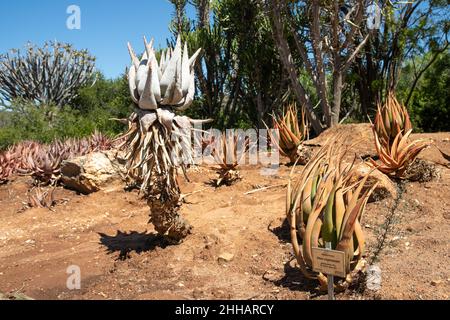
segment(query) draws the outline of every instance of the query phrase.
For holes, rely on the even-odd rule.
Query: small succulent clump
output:
[[[249,147],[249,140],[246,138],[239,142],[239,136],[234,133],[231,135],[225,133],[217,140],[213,139],[210,143],[212,150],[212,155],[218,167],[217,173],[218,177],[214,182],[216,187],[223,185],[229,186],[243,178],[237,168],[245,155]]]
[[[307,139],[309,135],[308,122],[303,109],[301,113],[301,118],[299,121],[297,108],[294,104],[288,106],[284,111],[281,117],[273,116],[273,129],[278,130],[279,135],[279,139],[271,138],[275,141],[279,141],[278,146],[281,154],[284,156],[289,158],[291,164],[296,162],[300,164],[306,164],[310,157],[309,153],[302,150],[302,142]]]
[[[394,93],[390,92],[384,105],[380,104],[372,127],[375,141],[375,145],[381,164],[378,164],[375,160],[370,159],[372,165],[385,174],[393,176],[397,178],[403,178],[406,170],[414,161],[422,150],[430,146],[430,142],[423,140],[417,140],[410,142],[409,138],[413,130],[406,108],[399,103],[395,97]]]
[[[39,187],[37,187],[29,191],[28,196],[28,200],[26,204],[28,208],[52,208],[56,203],[55,197],[54,196],[55,188],[52,188],[48,190],[43,189]]]

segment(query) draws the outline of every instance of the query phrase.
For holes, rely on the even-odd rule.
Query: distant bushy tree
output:
[[[410,112],[412,119],[418,128],[427,132],[450,131],[450,53],[448,50],[445,54],[441,55],[433,65],[425,72],[412,97],[409,106]]]
[[[196,64],[196,69],[198,96],[192,108],[188,111],[189,115],[212,118],[216,121],[212,124],[217,128],[234,127],[248,128],[253,127],[264,128],[263,122],[269,120],[269,114],[281,108],[282,98],[286,94],[288,82],[282,71],[282,66],[277,56],[277,51],[273,41],[270,23],[259,0],[171,0],[174,6],[173,20],[169,28],[174,35],[171,44],[179,33],[187,41],[191,51],[198,48],[202,48],[201,63]],[[192,21],[187,21],[185,9],[187,4],[192,4],[196,12],[196,19]]]
[[[81,51],[74,49],[71,45],[57,42],[47,43],[41,48],[30,44],[25,47],[25,52],[22,52],[18,49],[14,49],[7,53],[0,56],[0,99],[1,105],[7,106],[15,99],[21,99],[34,102],[38,106],[42,104],[46,105],[51,104],[61,107],[71,102],[76,96],[80,88],[92,83],[94,80],[93,74],[95,66],[95,58],[89,54],[85,49]]]
[[[127,118],[132,110],[133,106],[129,91],[128,81],[125,75],[113,80],[107,79],[99,72],[96,76],[97,80],[95,84],[91,86],[87,86],[79,90],[78,95],[70,104],[73,109],[77,110],[83,114],[87,114],[91,115],[95,113],[99,114],[97,121],[99,126],[103,132],[117,133],[121,132],[124,128],[122,124],[116,121],[110,120],[112,118],[120,119]]]
[[[125,125],[111,118],[120,119],[125,118],[130,114],[131,104],[127,81],[124,76],[114,80],[107,80],[100,74],[97,74],[98,80],[93,86],[89,85],[78,90],[77,97],[68,105],[60,107],[53,104],[42,104],[37,108],[35,103],[21,99],[15,99],[9,105],[7,110],[0,110],[0,149],[4,149],[14,143],[24,140],[33,140],[45,143],[57,138],[80,137],[88,136],[97,130],[110,136],[114,136],[124,131]]]

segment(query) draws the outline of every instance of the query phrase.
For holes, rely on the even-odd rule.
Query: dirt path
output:
[[[87,196],[82,196],[61,188],[57,189],[56,198],[66,200],[51,211],[41,208],[20,212],[30,181],[23,177],[7,185],[0,186],[0,292],[20,291],[34,298],[43,299],[278,299],[325,299],[318,292],[316,283],[305,280],[295,265],[284,215],[285,188],[278,187],[248,195],[243,194],[258,187],[282,184],[286,181],[290,168],[282,166],[277,176],[262,176],[259,167],[245,167],[241,169],[244,179],[235,185],[216,189],[206,184],[216,173],[204,167],[190,173],[191,183],[182,183],[183,193],[204,190],[188,197],[181,211],[194,227],[194,232],[181,245],[171,245],[155,235],[148,221],[148,208],[135,192],[124,192],[121,185]],[[450,269],[448,265],[450,253],[450,169],[438,164],[442,179],[426,183],[408,183],[395,211],[390,210],[395,202],[390,199],[368,205],[363,223],[368,234],[368,260],[374,260],[376,252],[382,271],[383,281],[382,290],[375,295],[356,288],[338,296],[339,299],[449,299],[450,287]],[[67,268],[75,264],[81,268],[81,290],[69,291],[66,286]],[[450,153],[450,134],[430,135],[445,152]],[[435,148],[423,152],[422,158],[441,163],[445,162]],[[384,234],[384,246],[378,251]]]

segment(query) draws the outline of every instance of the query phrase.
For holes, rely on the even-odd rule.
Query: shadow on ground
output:
[[[129,258],[130,253],[134,251],[139,254],[153,250],[158,247],[165,248],[170,245],[170,242],[162,236],[157,234],[144,232],[140,233],[135,231],[128,232],[122,232],[118,230],[116,235],[112,236],[101,233],[99,233],[100,239],[100,244],[106,247],[109,254],[119,252],[118,260],[124,260]]]
[[[299,269],[298,267],[292,267],[292,260],[285,263],[284,268],[284,276],[280,279],[272,281],[274,285],[285,288],[287,288],[292,291],[297,291],[308,292],[311,298],[317,297],[325,294],[319,290],[318,282],[312,281],[306,278]]]
[[[274,221],[268,226],[268,230],[274,234],[278,239],[280,241],[284,243],[291,243],[290,227],[289,223],[287,219],[284,219],[281,225],[277,226],[275,226],[278,222],[279,221]]]

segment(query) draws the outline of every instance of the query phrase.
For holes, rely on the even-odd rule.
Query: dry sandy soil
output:
[[[172,245],[154,234],[152,226],[147,224],[149,211],[146,204],[135,191],[125,192],[122,185],[113,185],[110,189],[86,196],[59,187],[55,197],[61,201],[52,211],[45,209],[21,210],[31,183],[28,177],[17,177],[9,184],[0,186],[0,292],[7,293],[21,292],[35,299],[326,299],[318,290],[318,283],[304,279],[295,264],[284,214],[285,187],[281,186],[248,195],[243,194],[258,187],[284,184],[291,168],[282,165],[277,176],[263,176],[259,167],[241,167],[243,180],[232,186],[216,189],[207,183],[216,176],[213,169],[204,167],[190,171],[191,183],[182,182],[182,193],[204,190],[187,197],[181,211],[194,227],[193,233],[180,245]],[[345,292],[338,295],[337,299],[449,299],[450,289],[450,171],[448,163],[434,147],[422,152],[420,158],[436,163],[442,178],[425,183],[409,182],[398,200],[388,199],[369,204],[363,218],[363,224],[368,237],[368,251],[365,257],[369,263],[378,262],[382,271],[382,289],[376,293],[366,291],[362,280]],[[81,290],[68,290],[66,284],[68,276],[67,267],[77,265],[81,270]],[[450,153],[450,133],[415,135],[415,138],[432,138],[444,152]],[[375,153],[365,127],[364,142],[354,150],[360,154]],[[232,261],[223,261],[218,257],[225,253],[233,256]],[[347,126],[344,131],[354,133],[355,129]]]

